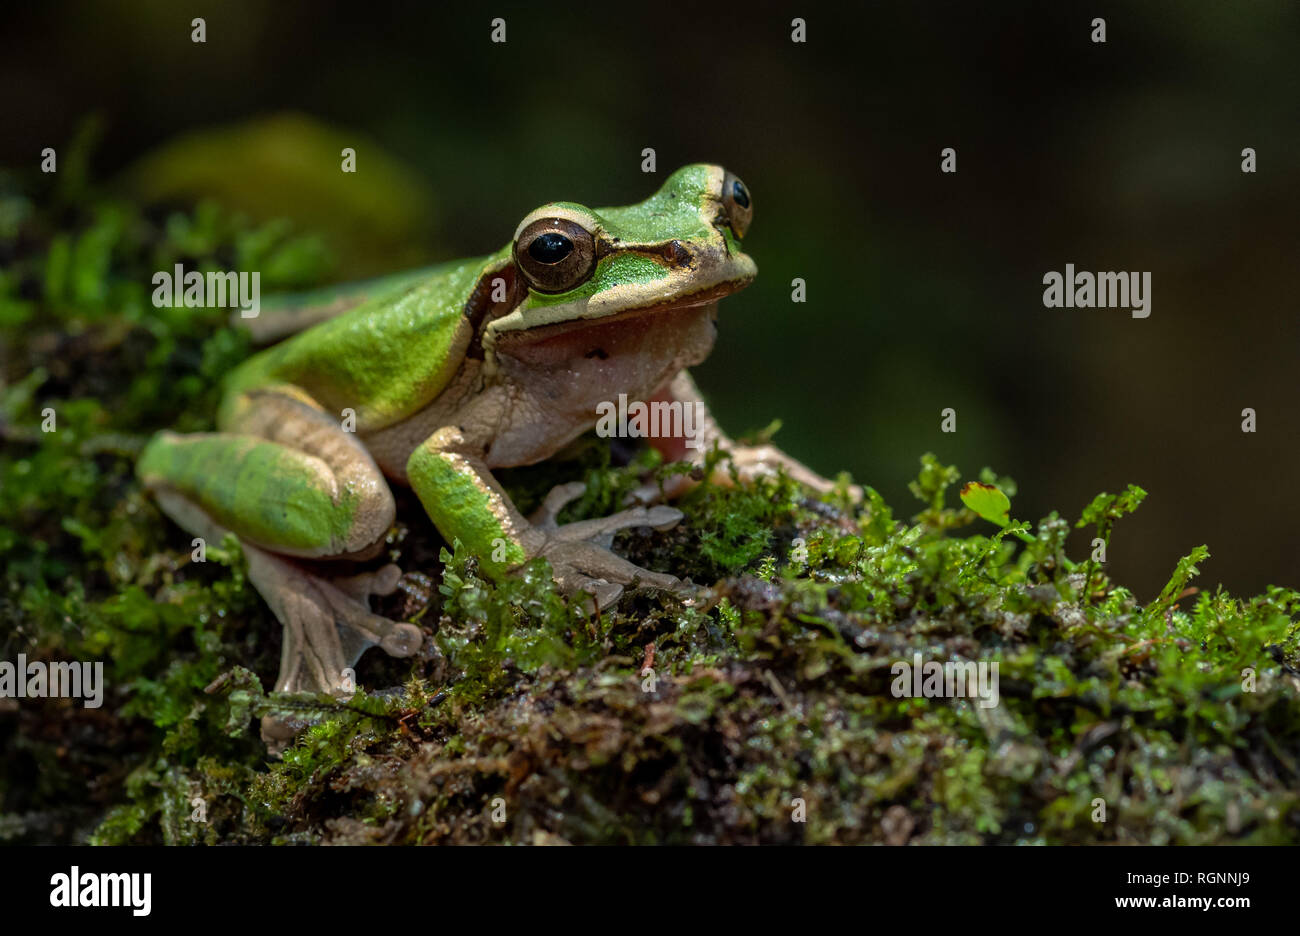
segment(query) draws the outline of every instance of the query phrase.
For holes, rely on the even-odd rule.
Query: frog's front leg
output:
[[[737,443],[725,433],[710,413],[689,373],[683,369],[655,396],[657,400],[689,406],[694,409],[692,445],[687,446],[687,439],[682,436],[654,438],[649,441],[669,460],[694,462],[702,465],[706,454],[715,444],[727,453],[743,482],[775,474],[779,468],[794,480],[807,486],[819,493],[829,493],[836,485],[772,444],[751,446]],[[850,493],[857,501],[862,499],[862,489],[856,485],[850,485]],[[682,476],[678,476],[676,487],[683,489],[691,484]],[[730,479],[724,473],[714,476],[724,484]],[[667,492],[671,498],[682,492],[671,487]]]
[[[151,440],[137,463],[137,474],[153,492],[164,511],[183,528],[215,544],[230,530],[239,538],[247,559],[249,579],[284,626],[281,669],[274,688],[283,692],[339,690],[344,668],[354,665],[367,647],[377,644],[392,656],[409,656],[419,648],[423,635],[414,625],[394,622],[369,612],[368,596],[392,592],[400,573],[394,565],[366,575],[334,579],[311,569],[300,560],[359,557],[376,552],[394,517],[392,494],[369,453],[330,417],[288,389],[252,393],[239,398],[221,432],[189,435],[162,433]],[[296,726],[263,721],[263,736],[272,743],[292,736]]]
[[[489,569],[501,574],[539,555],[549,560],[558,586],[567,593],[587,592],[600,610],[615,602],[626,586],[643,585],[676,590],[683,585],[675,576],[647,571],[614,554],[609,548],[613,535],[619,530],[638,527],[671,528],[683,517],[676,509],[663,506],[632,508],[603,518],[558,525],[554,519],[563,506],[583,492],[582,483],[557,486],[530,523],[519,513],[489,470],[478,447],[471,444],[459,427],[444,427],[415,449],[406,464],[408,479],[434,523],[449,542],[457,538]]]

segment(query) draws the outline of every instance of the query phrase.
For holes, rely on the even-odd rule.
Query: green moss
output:
[[[210,204],[163,214],[99,195],[72,156],[49,191],[41,179],[0,194],[0,247],[12,260],[0,274],[0,432],[0,659],[103,659],[108,690],[102,710],[53,701],[0,710],[0,839],[35,842],[544,842],[1292,843],[1300,839],[1300,593],[1277,586],[1249,599],[1192,586],[1209,552],[1169,558],[1170,583],[1145,606],[1110,578],[1100,552],[1071,557],[1064,546],[1072,526],[1091,527],[1106,548],[1145,495],[1138,487],[1032,523],[1015,518],[1015,483],[987,469],[957,498],[960,471],[927,454],[912,486],[920,511],[908,521],[870,487],[855,505],[847,487],[818,499],[785,477],[717,484],[711,471],[679,503],[685,520],[667,532],[624,531],[614,545],[636,563],[695,582],[694,594],[633,593],[598,617],[555,594],[545,561],[496,580],[460,546],[441,543],[405,493],[387,546],[408,575],[378,612],[420,623],[432,639],[408,661],[367,654],[353,699],[267,695],[278,661],[279,627],[246,581],[238,543],[209,544],[205,563],[137,486],[132,460],[154,430],[211,428],[219,378],[248,353],[247,336],[202,310],[156,310],[146,301],[149,274],[179,260],[200,269],[238,263],[262,268],[264,288],[315,281],[325,256],[284,224],[253,225]],[[588,436],[545,465],[501,473],[516,504],[529,513],[555,482],[585,479],[588,491],[564,511],[565,522],[616,511],[630,492],[687,470]],[[1000,703],[987,709],[970,699],[895,697],[893,666],[923,660],[998,663]],[[309,725],[281,759],[268,758],[256,725],[268,713]],[[42,432],[45,408],[55,411],[57,431]]]

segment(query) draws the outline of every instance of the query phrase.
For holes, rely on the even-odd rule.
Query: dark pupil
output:
[[[739,180],[733,182],[733,198],[738,205],[743,208],[748,208],[750,204],[750,200],[747,192],[743,184]]]
[[[558,263],[567,257],[573,250],[574,246],[570,239],[562,234],[554,232],[548,232],[538,236],[529,244],[528,251],[531,257],[540,263],[549,264]]]

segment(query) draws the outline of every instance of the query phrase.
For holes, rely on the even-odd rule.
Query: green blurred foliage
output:
[[[227,127],[199,130],[174,140],[141,158],[125,171],[120,181],[124,191],[145,204],[191,203],[208,198],[257,222],[293,223],[313,232],[328,246],[334,258],[328,273],[335,279],[363,278],[425,264],[429,257],[428,246],[436,227],[435,201],[427,180],[384,152],[384,148],[364,135],[332,129],[301,114],[278,114]],[[342,173],[345,149],[352,149],[357,171]],[[267,271],[241,255],[236,268]],[[305,270],[304,264],[281,258],[282,269]],[[312,283],[321,282],[322,269],[302,274]]]

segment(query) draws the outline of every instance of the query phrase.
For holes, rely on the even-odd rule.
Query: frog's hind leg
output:
[[[820,493],[826,493],[836,488],[834,483],[771,444],[752,446],[738,444],[724,432],[705,405],[693,380],[686,370],[682,370],[656,396],[656,400],[692,407],[693,446],[688,447],[682,435],[653,438],[649,441],[669,460],[689,461],[702,466],[709,449],[715,444],[728,454],[742,481],[749,481],[762,476],[771,476],[781,469],[793,479]],[[671,498],[683,493],[690,483],[686,477],[678,475],[666,491]],[[725,468],[715,474],[715,481],[728,484],[729,478]],[[854,500],[861,500],[862,489],[852,484],[849,490]]]
[[[378,644],[392,656],[408,656],[419,648],[420,634],[412,625],[397,624],[367,610],[369,596],[392,594],[401,572],[391,563],[374,572],[343,578],[326,579],[309,571],[297,563],[242,540],[241,545],[248,563],[249,578],[285,628],[281,670],[274,689],[284,692],[335,690],[344,667],[354,665],[367,647]],[[214,522],[196,503],[169,489],[159,487],[153,492],[164,512],[186,530],[208,542],[219,542],[228,531]]]
[[[155,494],[163,510],[190,533],[218,543],[227,530],[238,535],[248,560],[249,578],[284,626],[282,661],[276,689],[283,692],[339,690],[344,668],[353,666],[367,647],[378,644],[392,656],[407,656],[417,651],[423,638],[415,625],[392,622],[369,611],[369,595],[391,593],[401,572],[394,566],[346,579],[329,579],[308,569],[298,559],[356,558],[376,554],[394,517],[392,493],[366,450],[324,413],[294,396],[266,391],[240,401],[226,432],[190,435],[160,434],[149,443],[137,466],[138,475]],[[295,726],[263,723],[263,732],[269,742],[291,736]]]

